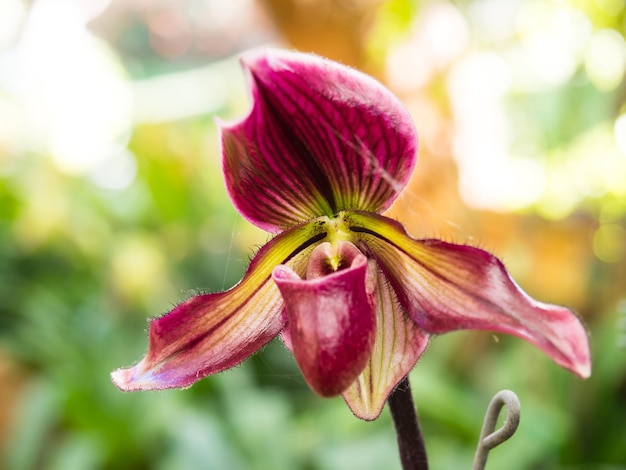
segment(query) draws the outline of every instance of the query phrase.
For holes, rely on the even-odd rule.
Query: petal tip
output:
[[[120,368],[114,371],[110,374],[111,380],[118,389],[125,392],[135,391],[152,390],[163,388],[163,386],[159,387],[157,383],[153,380],[153,375],[150,370],[142,372],[143,360],[141,362],[132,367],[126,368]]]
[[[110,374],[111,379],[113,383],[119,390],[124,391],[130,391],[138,389],[132,386],[133,383],[132,374],[133,369],[131,368],[125,369],[121,368],[114,371]]]
[[[382,412],[384,405],[386,401],[380,406],[374,408],[366,407],[360,407],[348,402],[344,396],[349,408],[353,415],[358,418],[365,421],[374,421],[379,417]]]
[[[571,369],[573,373],[582,379],[588,379],[591,375],[592,369],[590,360],[586,358],[586,360],[574,365]]]

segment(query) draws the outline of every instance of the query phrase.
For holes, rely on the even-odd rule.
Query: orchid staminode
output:
[[[395,386],[408,374],[426,348],[430,335],[462,329],[478,329],[515,335],[538,347],[559,365],[584,378],[590,375],[590,355],[586,330],[577,316],[567,308],[536,302],[513,282],[500,260],[480,248],[433,239],[413,239],[398,222],[382,215],[405,187],[416,163],[418,137],[408,112],[399,101],[377,81],[353,69],[313,55],[269,49],[247,53],[241,61],[248,73],[253,103],[249,115],[234,123],[220,124],[224,179],[234,206],[249,221],[275,236],[257,252],[241,282],[228,291],[191,297],[165,315],[150,322],[148,353],[135,367],[113,371],[112,380],[123,391],[186,387],[203,378],[237,365],[279,334],[292,353],[308,385],[321,396],[342,395],[355,415],[366,420],[376,419]]]

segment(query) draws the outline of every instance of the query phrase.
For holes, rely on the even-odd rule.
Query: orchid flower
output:
[[[516,335],[542,350],[556,363],[584,379],[590,375],[590,355],[586,330],[572,310],[534,301],[515,284],[498,258],[480,248],[433,239],[415,239],[397,222],[383,215],[406,185],[416,163],[417,135],[407,110],[384,86],[362,73],[314,55],[277,50],[263,50],[246,54],[241,61],[248,74],[253,103],[248,115],[235,123],[220,123],[225,184],[234,205],[247,220],[275,236],[256,253],[243,279],[229,291],[193,296],[150,324],[148,353],[136,366],[112,372],[112,381],[123,391],[186,387],[207,376],[235,366],[279,335],[291,351],[309,387],[324,397],[341,394],[355,415],[366,420],[376,419],[394,387],[410,372],[424,351],[431,335],[462,329],[485,330]]]

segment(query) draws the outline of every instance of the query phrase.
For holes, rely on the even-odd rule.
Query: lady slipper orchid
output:
[[[249,114],[238,122],[220,125],[225,183],[235,207],[246,219],[276,236],[258,251],[241,282],[228,291],[194,296],[150,323],[148,352],[136,366],[112,372],[113,382],[123,391],[187,387],[204,377],[234,367],[280,333],[311,388],[323,397],[341,394],[356,416],[368,420],[376,418],[396,385],[408,374],[424,351],[431,335],[462,329],[478,329],[517,335],[542,350],[556,363],[583,378],[590,376],[590,355],[586,330],[572,310],[534,301],[515,284],[498,258],[480,249],[433,239],[413,239],[399,223],[382,215],[406,185],[416,162],[417,136],[408,112],[388,90],[371,78],[349,68],[312,55],[266,49],[245,55],[242,62],[249,75],[253,104]]]

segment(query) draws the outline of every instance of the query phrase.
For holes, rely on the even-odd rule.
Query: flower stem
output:
[[[395,426],[401,462],[403,470],[428,470],[428,464],[425,446],[416,410],[414,405],[409,382],[407,375],[398,385],[388,399],[388,403]]]

